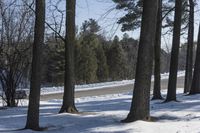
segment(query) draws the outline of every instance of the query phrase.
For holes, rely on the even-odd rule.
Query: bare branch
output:
[[[54,33],[58,35],[61,40],[65,41],[65,38],[57,31],[47,22],[45,20],[45,23]],[[35,11],[32,7],[30,4],[29,6],[27,2],[26,4],[26,1],[23,0],[23,1],[26,5],[27,6],[35,13]]]

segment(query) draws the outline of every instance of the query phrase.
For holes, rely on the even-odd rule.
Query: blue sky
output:
[[[110,39],[115,36],[113,35],[117,35],[121,38],[124,33],[120,31],[120,27],[116,22],[119,17],[124,15],[126,13],[122,11],[117,11],[115,10],[109,13],[110,14],[105,17],[102,17],[103,14],[104,16],[106,12],[115,7],[115,4],[110,0],[77,0],[76,7],[76,25],[80,28],[82,24],[84,21],[89,19],[90,18],[96,19],[101,27],[102,27],[101,33],[105,35],[108,39]],[[162,46],[165,50],[166,44],[170,47],[169,48],[171,47],[172,39],[172,35],[168,35],[170,36],[164,36],[162,39]],[[198,11],[195,16],[195,33],[194,40],[197,40],[198,25],[200,20],[200,14]],[[135,38],[133,39],[138,39],[139,37],[139,30],[134,31],[128,32],[129,36]],[[183,43],[187,41],[187,36],[182,36],[181,38],[181,42]],[[65,6],[65,4],[62,4],[61,7]],[[197,7],[197,9],[200,9],[198,5]],[[51,0],[53,1],[55,0]]]
[[[117,23],[116,25],[117,18],[118,18],[124,14],[126,14],[123,12],[114,10],[111,12],[105,17],[102,16],[105,15],[106,12],[115,7],[115,4],[110,0],[77,0],[76,15],[76,24],[80,27],[82,23],[84,20],[88,20],[89,18],[93,18],[97,20],[99,24],[102,28],[101,32],[104,34],[109,38],[113,37],[114,34],[117,34],[120,38],[123,34],[125,34],[120,31],[120,25],[119,27]],[[138,38],[138,32],[128,32],[129,35],[135,37],[133,38]]]
[[[111,37],[115,34],[114,33],[118,35],[118,36],[122,36],[123,34],[120,30],[120,25],[119,28],[118,25],[116,23],[117,18],[118,18],[126,13],[122,11],[119,11],[121,12],[114,10],[116,11],[112,11],[106,18],[102,18],[102,15],[106,13],[108,10],[113,8],[114,7],[115,7],[114,3],[110,0],[77,0],[76,21],[77,25],[81,26],[81,25],[84,20],[88,20],[89,18],[93,18],[97,20],[98,20],[99,25],[102,27],[102,32],[103,32],[107,35],[105,36]],[[199,23],[200,13],[196,13],[195,20],[195,33],[194,40],[197,40],[198,25]],[[137,39],[139,38],[139,30],[136,31],[128,32],[129,35],[134,38]],[[166,39],[162,39],[163,47],[165,47],[165,44],[163,43],[167,43],[170,45],[172,41],[170,36],[164,38]],[[186,41],[186,37],[182,36],[181,41],[182,43]],[[199,6],[196,7],[199,9]],[[118,26],[118,29],[116,30],[116,29]],[[114,29],[113,27],[114,24]],[[116,31],[115,33],[115,29]]]

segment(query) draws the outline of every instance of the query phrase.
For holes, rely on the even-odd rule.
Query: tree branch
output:
[[[58,32],[46,21],[45,22],[45,23],[52,31],[58,35],[61,40],[65,41],[65,38]],[[35,10],[30,6],[32,5],[28,5],[24,0],[23,1],[27,7],[28,6],[35,14]]]

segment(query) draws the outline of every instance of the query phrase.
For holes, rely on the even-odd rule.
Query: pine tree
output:
[[[136,71],[136,75],[134,88],[132,102],[130,111],[126,119],[121,122],[130,122],[138,120],[149,120],[150,116],[150,101],[149,103],[150,96],[151,78],[153,63],[153,51],[155,38],[156,28],[156,20],[158,5],[158,0],[144,0],[143,3],[143,7],[142,23],[140,37],[139,49],[138,54]]]
[[[77,76],[79,77],[77,78],[81,80],[81,83],[89,83],[96,82],[97,80],[97,70],[98,66],[96,57],[95,52],[89,45],[86,45],[82,44],[80,54],[80,58],[78,63],[79,65],[77,69],[78,69],[79,73]]]
[[[45,53],[46,51],[46,57],[48,58],[45,58],[46,61],[44,65],[45,65],[45,77],[44,81],[53,85],[63,85],[64,81],[64,74],[65,58],[65,54],[64,56],[65,51],[64,44],[62,40],[58,40],[57,38],[57,41],[52,37],[46,42],[48,47],[47,46]]]
[[[103,49],[102,45],[100,41],[101,37],[102,36],[98,35],[98,31],[100,30],[100,26],[98,25],[97,21],[93,19],[89,19],[88,21],[84,21],[84,23],[82,24],[80,36],[79,40],[80,44],[80,51],[81,55],[80,56],[78,60],[77,58],[77,64],[80,64],[76,67],[79,69],[78,72],[79,77],[78,79],[82,80],[83,83],[88,83],[107,80],[108,76],[108,68],[105,53]]]
[[[99,44],[96,50],[96,55],[98,68],[97,69],[97,75],[98,81],[103,82],[101,81],[106,81],[108,79],[109,73],[107,62],[107,57],[106,59],[105,53],[103,49],[102,44],[99,43]]]
[[[162,30],[161,32],[162,28],[162,0],[159,0],[157,17],[156,34],[155,40],[154,53],[154,65],[155,63],[154,70],[154,83],[153,96],[152,98],[153,100],[158,99],[163,99],[161,95],[161,91],[160,93],[161,87],[161,81],[160,81],[161,79],[160,75],[161,71],[160,72],[161,62],[161,38]]]
[[[75,72],[76,84],[80,84],[82,82],[80,70],[79,68],[80,68],[82,64],[80,64],[81,56],[81,46],[79,41],[79,39],[75,45],[74,52],[75,56],[74,54],[75,58],[74,56],[75,60]]]
[[[89,19],[88,22],[86,19],[83,23],[81,29],[81,34],[84,35],[89,35],[89,34],[93,35],[98,33],[101,27],[98,25],[97,21],[93,19]]]
[[[189,0],[190,9],[188,10],[190,10],[189,13],[189,20],[188,35],[187,53],[186,62],[185,80],[184,85],[184,93],[186,93],[190,91],[192,81],[192,77],[193,61],[193,46],[194,30],[194,2],[193,0]]]
[[[176,84],[177,78],[178,62],[179,48],[180,44],[180,40],[181,24],[182,8],[182,0],[176,0],[175,3],[175,7],[174,24],[173,34],[172,49],[171,55],[170,68],[169,79],[168,86],[168,90],[167,95],[166,102],[171,101],[176,101]]]
[[[199,24],[199,29],[198,38],[197,47],[196,56],[194,70],[192,82],[191,88],[190,90],[190,94],[195,94],[200,93],[200,26]]]
[[[115,4],[116,2],[116,9],[119,10],[123,10],[127,12],[127,14],[118,19],[118,24],[122,24],[122,26],[121,30],[124,31],[129,31],[134,30],[140,27],[141,25],[141,18],[143,6],[142,0],[133,0],[135,1],[131,0],[112,0]]]
[[[128,69],[124,70],[125,72],[125,78],[130,79],[136,78],[135,77],[135,71],[137,58],[138,46],[138,41],[134,39],[129,37],[128,34],[125,33],[123,36],[122,40],[120,42],[125,53],[126,63],[125,61],[126,67]]]
[[[109,67],[109,71],[110,77],[112,80],[119,80],[124,78],[125,72],[126,71],[125,56],[124,52],[117,36],[115,36],[112,44],[108,52],[107,59],[108,57],[107,62]]]

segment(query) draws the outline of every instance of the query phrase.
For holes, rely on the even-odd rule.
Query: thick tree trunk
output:
[[[189,0],[190,8],[189,17],[189,21],[188,36],[187,54],[186,63],[185,79],[184,86],[184,93],[186,93],[190,91],[192,81],[192,77],[193,61],[193,46],[194,30],[194,2],[193,0]]]
[[[198,40],[197,47],[196,58],[195,63],[193,77],[192,83],[191,87],[190,94],[195,94],[200,93],[200,24],[199,26]]]
[[[149,120],[150,116],[150,107],[149,109],[150,104],[149,99],[150,101],[150,94],[151,78],[153,63],[153,51],[155,38],[156,28],[156,23],[158,4],[158,0],[144,0],[143,3],[143,9],[142,22],[139,47],[137,62],[135,82],[132,101],[131,108],[129,113],[126,119],[121,122],[130,122],[138,120]]]
[[[75,83],[74,64],[74,52],[75,34],[75,10],[76,0],[66,0],[66,28],[65,47],[65,74],[64,89],[63,104],[59,112],[60,113],[66,112],[69,113],[76,113],[78,112],[75,106],[74,99]]]
[[[162,21],[162,0],[159,0],[157,17],[156,34],[155,40],[154,53],[155,64],[154,71],[154,84],[153,95],[152,100],[159,99],[163,99],[161,95],[161,91],[160,93],[161,87],[160,83],[161,78],[160,73],[160,62],[161,46],[161,37]]]
[[[33,49],[32,68],[31,76],[30,89],[29,102],[28,109],[27,120],[25,128],[28,129],[36,130],[40,130],[41,129],[39,126],[39,110],[40,94],[41,76],[41,64],[42,50],[42,46],[44,42],[44,38],[45,22],[45,0],[36,0],[36,16],[34,32],[34,40]]]
[[[170,69],[169,80],[168,85],[168,89],[166,102],[171,101],[176,101],[176,86],[177,78],[178,62],[179,48],[180,42],[180,38],[181,22],[181,18],[182,4],[182,0],[176,0],[175,3],[175,7],[174,24],[173,35],[172,50],[171,54]]]

